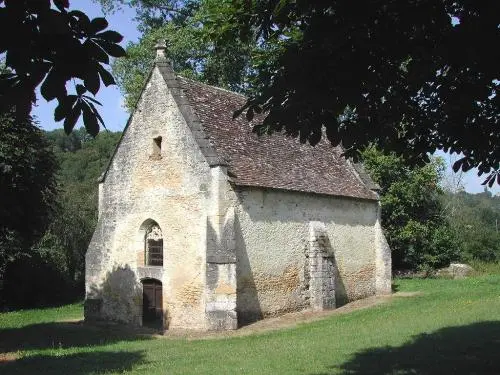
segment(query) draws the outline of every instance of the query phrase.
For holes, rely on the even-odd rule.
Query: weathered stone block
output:
[[[209,330],[233,330],[238,328],[238,324],[237,315],[235,311],[220,310],[212,310],[206,312],[207,325]]]

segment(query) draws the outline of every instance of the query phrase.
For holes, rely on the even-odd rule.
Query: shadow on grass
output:
[[[104,345],[115,342],[122,341],[128,341],[147,340],[151,338],[149,331],[143,330],[139,331],[128,327],[104,325],[103,326],[89,325],[82,322],[59,322],[57,323],[45,323],[29,325],[21,328],[4,329],[0,329],[0,353],[40,349],[65,348]]]
[[[394,293],[398,292],[400,289],[400,288],[399,284],[393,282],[391,285],[391,291]]]
[[[447,327],[429,334],[422,334],[414,337],[412,341],[400,347],[388,347],[372,348],[356,353],[351,360],[339,366],[332,366],[325,372],[317,375],[326,375],[340,372],[346,374],[397,374],[401,375],[418,374],[434,375],[451,374],[457,375],[474,374],[500,374],[500,320],[473,324],[467,326]]]
[[[133,366],[144,362],[144,354],[141,352],[110,352],[101,351],[97,352],[92,352],[69,354],[58,356],[41,355],[31,356],[12,361],[5,363],[0,363],[0,372],[2,375],[17,374],[62,374],[81,375],[112,372],[123,372],[131,370]]]

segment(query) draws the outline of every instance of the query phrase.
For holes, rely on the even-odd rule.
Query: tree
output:
[[[492,196],[491,193],[486,191],[480,194],[469,194],[462,191],[454,194],[449,192],[443,197],[446,210],[446,215],[451,226],[454,230],[457,239],[463,249],[463,256],[467,261],[474,260],[479,260],[489,262],[500,262],[500,196]]]
[[[66,136],[61,130],[55,130],[45,134],[52,145],[60,168],[58,176],[57,214],[51,222],[38,247],[49,252],[57,252],[64,260],[64,267],[69,279],[81,288],[84,282],[84,265],[85,254],[97,222],[97,208],[98,194],[96,181],[104,169],[114,150],[121,133],[102,132],[90,140],[84,129],[79,129]]]
[[[454,169],[468,170],[476,166],[480,174],[492,172],[485,181],[492,185],[495,179],[500,183],[500,113],[499,109],[500,51],[500,2],[492,0],[479,1],[457,0],[366,1],[361,5],[350,0],[328,1],[287,0],[253,1],[231,1],[233,18],[214,26],[211,34],[218,42],[239,36],[244,41],[256,33],[259,49],[253,59],[253,92],[246,104],[235,116],[245,111],[248,119],[252,119],[255,112],[265,112],[265,119],[254,128],[259,133],[282,131],[315,145],[323,135],[323,129],[332,144],[342,144],[347,156],[358,159],[361,152],[372,144],[383,150],[395,152],[414,164],[428,161],[428,155],[438,149],[463,155],[454,165]]]
[[[3,280],[3,292],[0,286],[0,302],[9,307],[21,307],[36,306],[73,301],[82,297],[84,289],[85,254],[97,221],[97,179],[112,154],[121,133],[101,132],[94,138],[90,137],[83,128],[75,130],[67,136],[61,128],[44,134],[45,149],[52,154],[53,161],[59,166],[57,174],[53,177],[53,181],[57,180],[56,191],[51,197],[51,214],[47,215],[35,238],[31,241],[18,244],[14,241],[23,239],[23,235],[14,235],[6,246],[0,246],[1,250],[9,250],[8,263],[0,275]],[[30,211],[23,207],[25,217],[30,217]],[[5,223],[11,224],[9,216]],[[15,135],[16,129],[9,128]],[[3,260],[4,251],[0,259]]]
[[[117,59],[113,65],[113,73],[125,97],[125,103],[129,111],[133,109],[138,99],[154,60],[154,45],[160,40],[166,40],[168,47],[167,53],[172,62],[177,73],[185,77],[238,92],[245,92],[248,88],[248,74],[250,67],[251,50],[256,46],[252,40],[243,41],[232,39],[216,39],[212,37],[210,25],[216,25],[228,17],[232,17],[232,8],[230,3],[217,0],[186,1],[182,2],[167,0],[138,0],[127,2],[120,0],[99,0],[106,10],[112,11],[117,7],[127,4],[135,8],[138,14],[137,19],[143,34],[138,43],[129,43],[126,49],[127,57],[123,59]]]
[[[434,159],[429,163],[421,167],[410,167],[404,159],[393,154],[385,155],[373,147],[364,150],[365,167],[372,177],[381,187],[382,221],[388,242],[392,250],[393,269],[431,269],[447,265],[452,261],[461,258],[461,248],[448,222],[442,202],[444,193],[439,184],[444,168],[443,161],[439,159]]]
[[[123,39],[119,33],[107,29],[108,23],[103,17],[90,20],[86,14],[77,10],[69,10],[69,0],[0,0],[0,54],[5,54],[5,65],[10,70],[0,75],[0,113],[6,113],[14,109],[19,122],[24,121],[31,111],[32,105],[36,99],[35,90],[39,85],[41,94],[48,102],[55,99],[59,102],[54,114],[55,121],[64,120],[64,128],[67,133],[71,132],[79,117],[83,116],[85,127],[90,134],[96,135],[104,123],[96,108],[100,103],[88,94],[96,95],[99,90],[101,80],[106,87],[116,82],[104,66],[110,63],[109,57],[122,57],[126,52],[117,44]],[[69,94],[66,87],[68,82],[74,82],[76,92]]]
[[[29,252],[30,248],[43,234],[55,209],[56,182],[55,175],[57,165],[54,155],[43,137],[41,132],[34,124],[31,118],[23,122],[16,121],[13,114],[9,116],[5,114],[0,116],[0,197],[0,260],[0,279],[2,279],[7,264],[23,254]]]
[[[187,17],[191,17],[194,11],[199,7],[200,0],[138,0],[95,0],[93,1],[100,4],[105,12],[113,12],[125,6],[135,8],[137,16],[136,18],[139,22],[139,29],[144,33],[148,30],[154,29],[162,26],[166,23],[170,21],[178,24],[183,22]]]

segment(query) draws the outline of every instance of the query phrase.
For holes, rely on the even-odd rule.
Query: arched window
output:
[[[146,230],[145,241],[145,264],[149,266],[163,266],[163,240],[162,233],[160,228],[157,224],[153,224]]]

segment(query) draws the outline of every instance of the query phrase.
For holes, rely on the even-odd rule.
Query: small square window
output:
[[[163,137],[159,136],[155,138],[153,138],[153,148],[152,153],[150,157],[151,159],[156,160],[161,159],[161,154],[162,138]]]

